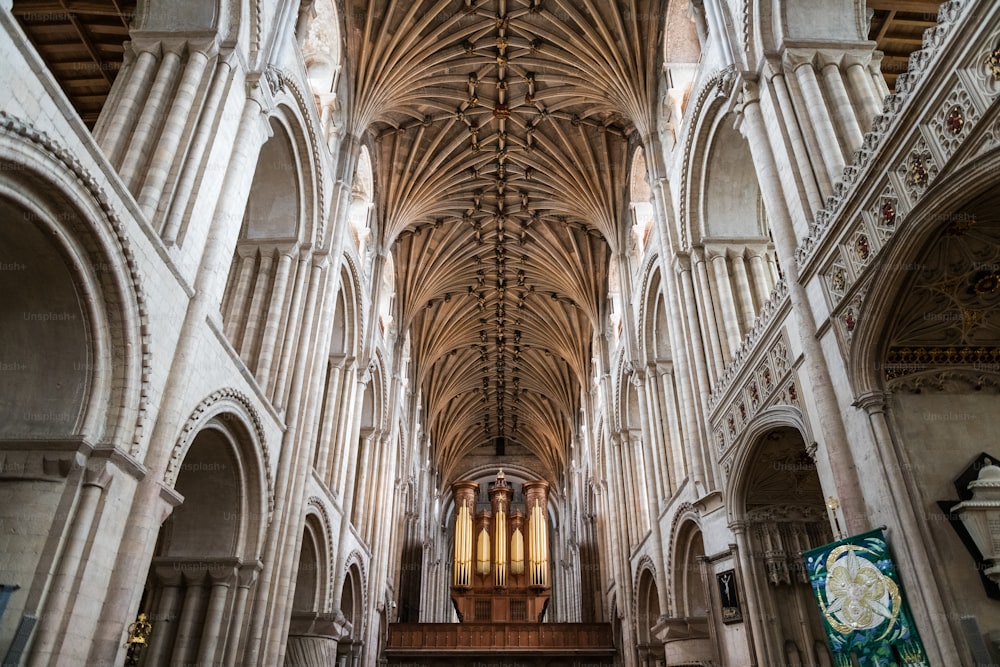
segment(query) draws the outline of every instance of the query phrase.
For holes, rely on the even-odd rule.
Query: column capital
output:
[[[782,55],[782,66],[787,71],[795,71],[804,66],[814,67],[817,52],[815,49],[807,48],[787,48]]]
[[[241,588],[248,588],[253,585],[263,568],[263,563],[259,560],[244,563],[239,567],[237,575],[237,585]]]
[[[879,390],[873,390],[858,395],[852,405],[863,410],[870,416],[880,413],[886,412],[886,392]]]

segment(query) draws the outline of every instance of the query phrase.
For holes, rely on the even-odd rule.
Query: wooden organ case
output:
[[[452,600],[461,622],[523,623],[542,622],[550,596],[549,550],[547,517],[548,483],[544,481],[530,481],[522,484],[523,506],[514,502],[515,490],[505,479],[504,473],[500,469],[495,481],[488,486],[489,508],[476,511],[480,485],[474,481],[456,481],[452,486],[456,510]]]

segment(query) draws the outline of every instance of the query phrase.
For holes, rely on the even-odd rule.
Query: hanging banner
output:
[[[802,553],[810,580],[823,620],[829,646],[837,667],[852,667],[852,653],[861,667],[929,667],[927,656],[904,598],[902,589],[882,529],[876,529]]]

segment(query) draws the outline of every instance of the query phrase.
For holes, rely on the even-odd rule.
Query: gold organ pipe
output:
[[[506,517],[502,505],[498,510],[495,520],[495,563],[496,569],[495,582],[497,587],[505,587],[507,583],[507,559],[506,548],[507,544],[506,535]]]
[[[456,504],[455,535],[453,586],[458,589],[467,589],[472,586],[473,544],[475,535],[473,520],[473,513],[479,486],[475,481],[459,481],[452,485],[453,496]]]
[[[511,553],[510,570],[512,574],[519,575],[523,573],[525,565],[524,560],[524,541],[522,532],[519,528],[515,528],[514,532],[511,539]]]
[[[468,587],[471,583],[472,535],[472,521],[467,501],[463,499],[456,521],[455,542],[455,555],[454,586],[459,587]]]
[[[489,573],[490,569],[490,538],[487,530],[484,526],[479,533],[477,556],[477,573],[481,575],[485,575]]]

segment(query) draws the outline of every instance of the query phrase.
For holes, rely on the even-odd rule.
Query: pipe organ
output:
[[[455,508],[455,537],[452,597],[460,621],[517,622],[541,622],[550,596],[548,524],[547,519],[548,483],[544,481],[525,481],[519,495],[513,485],[508,484],[502,469],[487,490],[489,505],[477,511],[479,484],[473,481],[459,481],[452,485]]]

